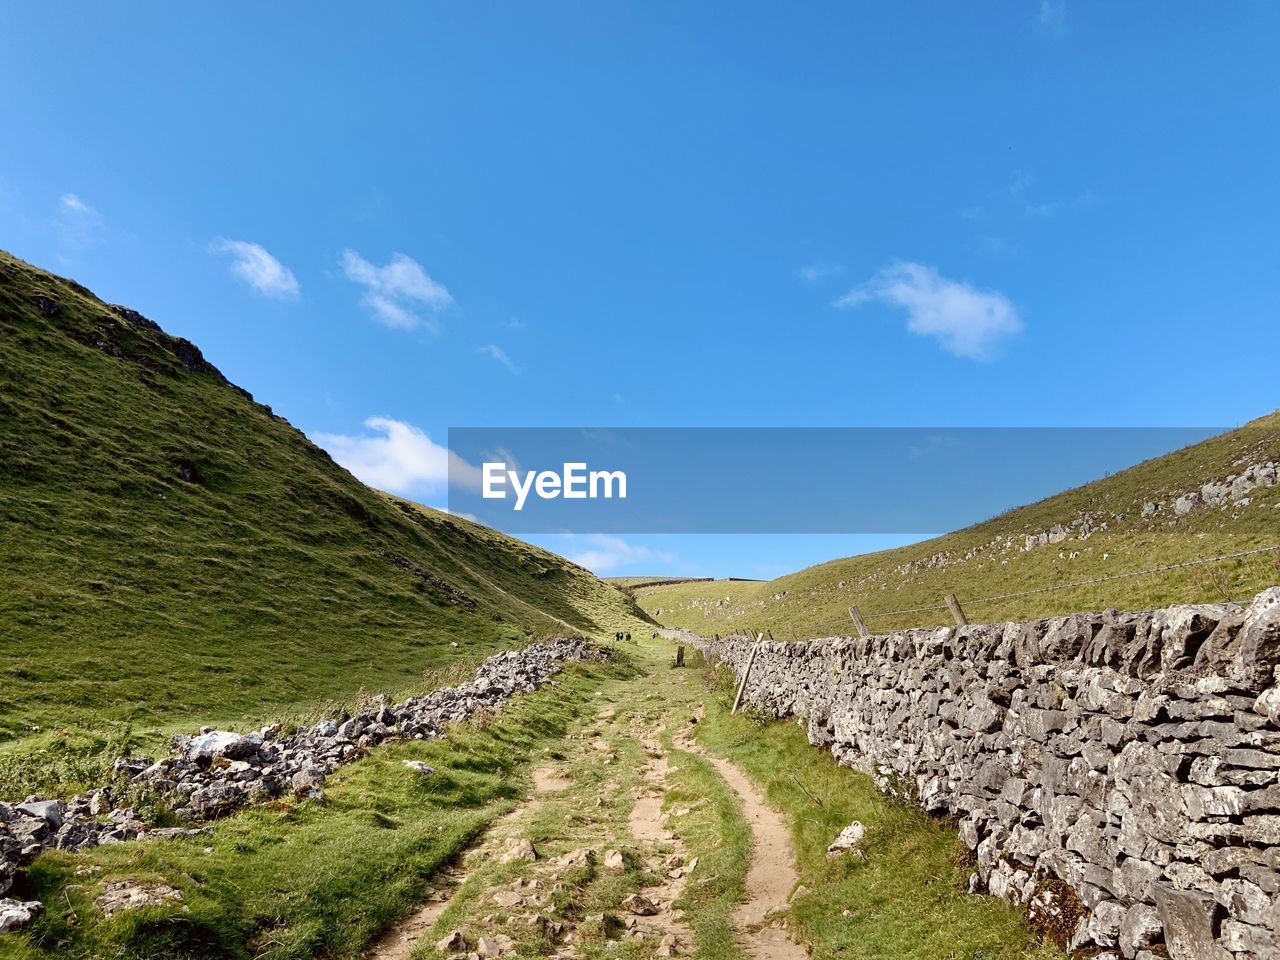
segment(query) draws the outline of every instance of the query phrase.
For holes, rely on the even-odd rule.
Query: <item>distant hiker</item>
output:
[[[626,632],[625,637],[625,641],[629,643],[632,642],[632,638],[630,632]]]

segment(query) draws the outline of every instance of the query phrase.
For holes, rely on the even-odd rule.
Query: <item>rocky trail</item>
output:
[[[698,707],[688,701],[688,688],[675,697],[654,692],[650,678],[643,677],[606,686],[598,706],[532,771],[527,797],[498,821],[446,871],[433,879],[423,906],[380,939],[369,954],[370,960],[404,960],[421,957],[480,958],[522,955],[566,958],[722,956],[699,949],[699,918],[690,908],[689,891],[713,881],[700,855],[709,841],[684,825],[714,802],[708,797],[689,799],[680,782],[682,764],[693,757],[712,765],[738,799],[754,835],[744,899],[731,918],[737,941],[727,955],[779,960],[807,957],[807,951],[791,937],[780,917],[797,882],[790,836],[781,815],[767,806],[745,775],[728,761],[705,754],[693,735]]]

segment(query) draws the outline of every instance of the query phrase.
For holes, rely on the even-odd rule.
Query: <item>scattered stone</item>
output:
[[[505,864],[517,862],[535,862],[538,858],[538,854],[531,841],[526,838],[514,838],[508,841],[506,849],[501,858],[501,862]]]
[[[621,902],[621,908],[637,916],[654,916],[661,912],[660,906],[653,900],[643,894],[633,893]]]
[[[559,866],[570,867],[589,866],[595,863],[597,858],[597,851],[593,848],[580,848],[556,858],[555,863]]]
[[[491,934],[486,936],[481,936],[477,941],[477,952],[480,957],[498,957],[510,954],[515,952],[514,942],[511,937],[500,934]]]
[[[435,944],[436,949],[442,953],[459,953],[465,951],[467,946],[465,937],[460,931],[455,929],[442,939]]]
[[[845,827],[829,846],[827,850],[827,857],[834,857],[844,853],[848,853],[863,857],[861,845],[865,836],[865,827],[858,821],[854,821]]]
[[[423,777],[430,777],[436,774],[435,768],[421,761],[407,759],[402,761],[404,766]]]
[[[608,850],[604,853],[603,862],[603,866],[605,870],[614,873],[620,873],[625,871],[625,858],[621,851],[615,850]]]
[[[183,897],[180,891],[164,883],[141,883],[130,880],[110,882],[105,886],[104,892],[94,901],[108,919],[120,912],[150,906],[178,904],[183,903]]]

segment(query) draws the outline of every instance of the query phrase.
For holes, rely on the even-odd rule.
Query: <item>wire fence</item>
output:
[[[1183,562],[1039,587],[976,598],[964,598],[964,606],[973,606],[1086,587],[1109,582],[1159,574],[1219,562],[1268,553],[1273,553],[1280,559],[1280,544],[1237,551],[1215,556],[1198,558]],[[948,603],[943,602],[894,610],[861,612],[863,620],[882,619],[912,614],[950,610]],[[820,629],[837,626],[849,626],[851,617],[845,616],[806,624],[806,629]]]

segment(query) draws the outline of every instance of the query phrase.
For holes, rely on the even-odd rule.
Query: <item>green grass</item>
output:
[[[579,665],[566,671],[560,684],[514,701],[485,726],[456,725],[442,741],[388,744],[331,777],[324,802],[252,808],[215,825],[212,837],[103,846],[75,855],[53,852],[39,858],[11,895],[36,897],[47,903],[47,912],[22,934],[0,938],[0,956],[22,960],[37,958],[262,958],[357,958],[381,931],[416,908],[431,875],[470,844],[493,820],[510,811],[525,793],[530,764],[557,746],[571,725],[598,702],[590,695],[609,679],[628,675],[627,666]],[[92,903],[106,882],[124,878],[168,883],[182,892],[186,905],[130,911],[107,921]],[[400,762],[412,758],[430,763],[439,773],[424,780]]]
[[[401,691],[414,687],[424,671],[560,631],[596,634],[645,628],[630,597],[566,560],[477,525],[363,487],[297,430],[231,386],[186,343],[115,314],[85,289],[0,253],[0,637],[0,753],[39,750],[92,752],[105,738],[199,723],[228,724],[305,711],[325,699],[350,700],[359,689]],[[37,297],[57,304],[52,316],[41,310]]]
[[[948,960],[954,958],[1001,960],[1062,957],[1056,949],[1036,943],[1027,928],[1023,911],[995,898],[968,895],[969,859],[967,849],[952,830],[928,817],[920,808],[882,796],[867,775],[839,766],[829,754],[809,746],[799,725],[728,712],[734,687],[725,678],[711,673],[705,715],[697,734],[705,748],[736,763],[790,821],[802,886],[809,890],[794,897],[790,913],[796,930],[814,949],[814,957],[847,960]],[[865,860],[826,857],[827,846],[842,829],[856,819],[866,826]]]
[[[684,627],[705,635],[769,629],[778,640],[853,632],[848,607],[858,605],[873,632],[953,622],[942,601],[949,592],[958,595],[971,622],[1029,619],[1090,609],[1146,609],[1169,604],[1247,599],[1266,586],[1280,583],[1280,555],[1264,554],[1169,572],[992,601],[988,598],[1280,544],[1280,486],[1252,491],[1253,504],[1239,511],[1203,507],[1179,518],[1168,517],[1174,497],[1240,471],[1237,461],[1280,461],[1280,414],[1272,414],[1239,429],[971,527],[902,548],[829,561],[761,584],[725,580],[631,588],[640,605],[666,625]],[[1107,519],[1108,529],[1083,538],[1076,533],[1059,543],[1023,551],[1023,538],[1086,515]],[[1165,513],[1155,519],[1140,516],[1146,501],[1165,501]],[[945,556],[945,565],[929,566],[932,557]],[[925,606],[942,608],[894,614]]]
[[[735,960],[743,955],[729,917],[742,897],[751,851],[751,831],[742,813],[741,803],[733,790],[706,760],[694,753],[674,749],[669,735],[665,740],[677,765],[669,777],[668,805],[690,808],[691,812],[680,819],[675,828],[694,856],[699,858],[700,877],[706,877],[708,882],[688,884],[679,904],[694,921],[695,945],[700,956],[722,960]]]

